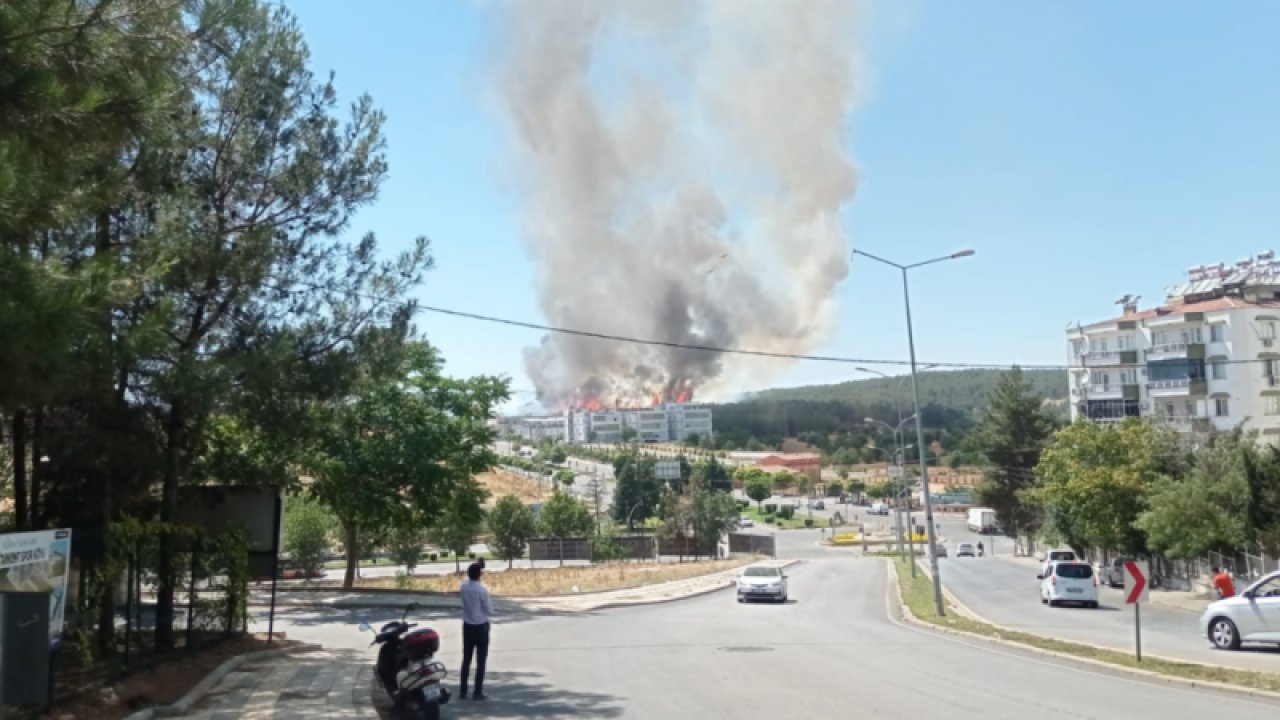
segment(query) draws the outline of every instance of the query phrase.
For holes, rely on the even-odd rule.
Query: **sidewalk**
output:
[[[205,720],[255,719],[379,718],[372,700],[372,668],[368,659],[353,651],[322,650],[289,656],[287,660],[276,658],[245,664],[228,674],[183,717]]]

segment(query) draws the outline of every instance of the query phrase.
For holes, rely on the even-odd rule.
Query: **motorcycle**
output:
[[[397,709],[416,706],[425,720],[439,720],[441,706],[449,703],[450,693],[442,684],[449,674],[444,664],[434,659],[440,645],[440,635],[429,627],[408,632],[418,624],[405,621],[408,613],[419,608],[415,602],[406,606],[400,620],[386,623],[376,633],[371,645],[381,645],[375,664],[375,674]],[[363,621],[359,626],[360,632],[375,632],[369,623]]]

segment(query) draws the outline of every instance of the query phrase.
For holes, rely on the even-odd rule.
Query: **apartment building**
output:
[[[1185,282],[1168,289],[1163,306],[1141,310],[1136,296],[1121,297],[1122,314],[1107,320],[1067,328],[1072,420],[1082,417],[1098,422],[1116,422],[1137,415],[1186,432],[1241,428],[1258,431],[1271,442],[1280,441],[1280,345],[1277,341],[1277,326],[1280,322],[1280,263],[1271,251],[1232,263],[1189,268]]]

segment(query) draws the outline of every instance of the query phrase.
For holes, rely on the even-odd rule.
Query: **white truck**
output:
[[[997,532],[995,511],[990,508],[971,508],[968,512],[967,526],[970,531],[982,534],[993,534]]]

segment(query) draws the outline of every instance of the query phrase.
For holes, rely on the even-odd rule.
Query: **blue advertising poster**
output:
[[[71,529],[4,534],[0,535],[0,591],[39,592],[46,591],[50,593],[50,645],[55,646],[61,641],[71,553]]]

